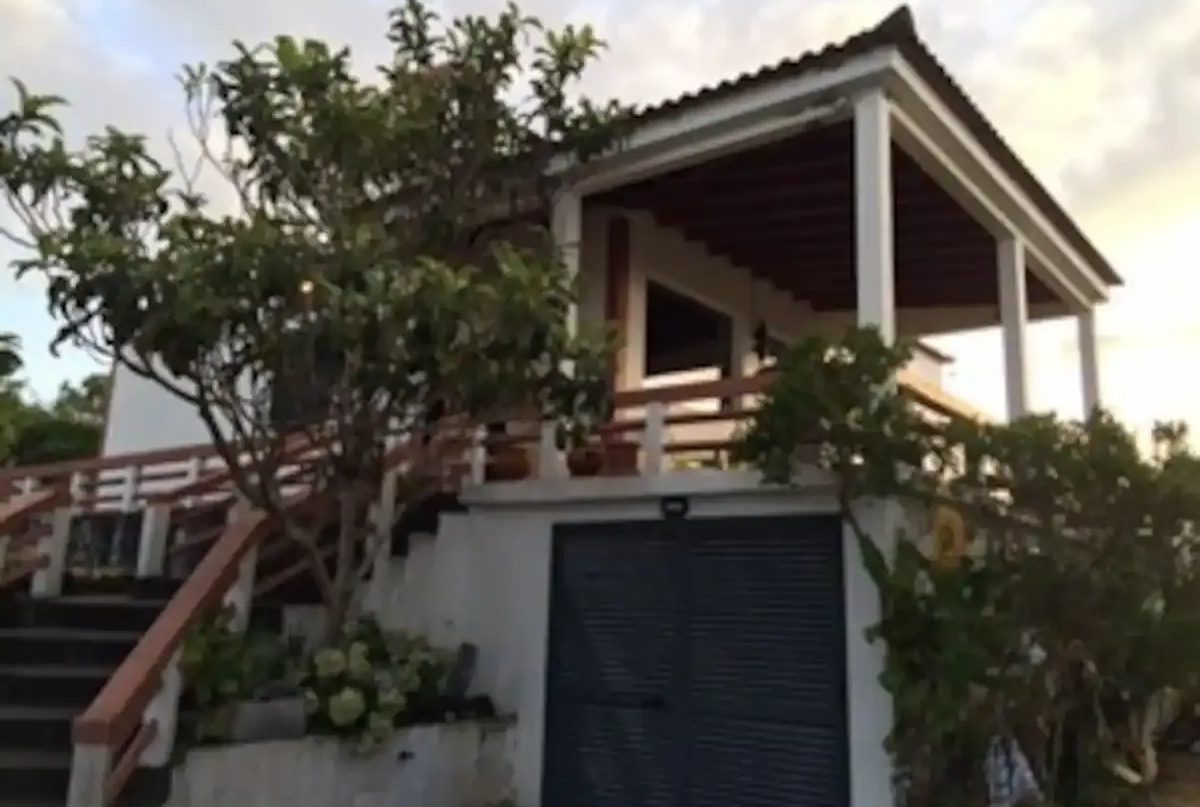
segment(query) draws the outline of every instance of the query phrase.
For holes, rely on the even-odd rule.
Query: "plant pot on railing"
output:
[[[486,480],[491,481],[514,481],[528,478],[532,471],[532,465],[528,453],[521,445],[508,445],[495,448],[491,451],[486,468]]]
[[[573,448],[567,454],[567,465],[572,477],[594,477],[600,474],[605,466],[605,455],[603,449],[596,445],[586,445]]]
[[[639,455],[640,447],[638,443],[617,438],[611,438],[603,441],[601,445],[603,458],[602,465],[602,471],[605,476],[632,476],[637,475],[639,468]]]

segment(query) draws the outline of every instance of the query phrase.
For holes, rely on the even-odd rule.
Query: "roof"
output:
[[[1104,281],[1112,285],[1121,284],[1120,276],[1064,209],[1042,185],[991,124],[978,107],[918,36],[913,15],[908,6],[901,6],[877,25],[845,40],[760,69],[638,110],[635,119],[642,122],[664,118],[747,89],[813,72],[829,70],[847,61],[885,47],[895,47],[939,97],[955,114],[1001,168],[1007,172],[1045,216],[1063,233],[1073,246],[1100,274]]]

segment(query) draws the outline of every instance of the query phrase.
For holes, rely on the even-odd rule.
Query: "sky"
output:
[[[1200,0],[916,0],[911,4],[922,36],[1035,173],[1071,213],[1127,281],[1099,315],[1103,402],[1142,430],[1158,418],[1191,419],[1200,427],[1200,100]],[[175,79],[180,64],[224,58],[234,38],[254,43],[284,32],[350,45],[364,73],[385,58],[384,19],[389,3],[359,0],[0,0],[0,76],[19,76],[36,91],[60,93],[72,102],[64,117],[69,133],[79,138],[108,124],[146,133],[165,159],[168,132],[183,133],[182,97]],[[670,97],[821,45],[875,24],[895,7],[895,0],[524,0],[522,7],[550,22],[592,22],[611,47],[583,88],[590,94],[638,104]],[[15,250],[0,244],[0,330],[15,330],[24,340],[29,382],[38,395],[49,398],[60,382],[94,372],[98,366],[75,350],[53,358],[47,349],[55,330],[36,279],[16,280],[7,265]],[[1031,331],[1032,404],[1076,416],[1081,406],[1077,341],[1070,323],[1038,323]],[[948,379],[952,389],[990,412],[1002,411],[1002,357],[999,334],[992,332],[941,341],[958,358]],[[444,13],[496,11],[499,0],[445,0],[432,4]],[[0,86],[0,110],[12,101]]]

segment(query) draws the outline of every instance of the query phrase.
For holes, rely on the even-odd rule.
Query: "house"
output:
[[[766,383],[757,371],[780,345],[810,333],[836,333],[855,323],[874,325],[887,337],[921,337],[992,324],[1002,325],[1008,415],[1029,411],[1027,323],[1051,317],[1074,317],[1080,336],[1080,383],[1087,408],[1101,403],[1094,312],[1120,278],[1092,243],[1028,170],[919,38],[906,8],[871,29],[840,43],[642,110],[624,149],[581,168],[565,168],[551,223],[585,292],[573,318],[613,321],[621,335],[617,431],[640,443],[640,471],[622,478],[569,479],[547,430],[526,430],[538,470],[529,480],[488,482],[481,449],[474,451],[455,509],[408,533],[403,556],[379,559],[369,599],[384,621],[480,648],[475,684],[517,717],[508,748],[518,803],[533,805],[889,805],[891,773],[883,744],[890,722],[889,701],[877,682],[883,652],[862,637],[879,616],[878,599],[841,524],[829,479],[786,490],[763,488],[752,474],[721,464],[735,424]],[[137,573],[154,579],[168,564],[167,536],[201,545],[191,515],[215,501],[214,462],[198,420],[181,404],[135,377],[118,370],[101,460],[0,473],[20,493],[0,510],[0,529],[38,512],[55,514],[31,591],[57,604],[72,503],[50,485],[65,482],[74,506],[111,514],[138,531]],[[249,519],[222,528],[220,513],[203,562],[182,568],[187,580],[100,692],[74,724],[71,806],[92,805],[101,785],[119,787],[135,768],[161,766],[168,759],[174,722],[172,655],[190,615],[226,595],[244,609],[256,590],[256,547],[267,527]],[[924,352],[900,380],[922,405],[937,411],[970,409],[940,389],[940,356]],[[892,536],[909,516],[897,502],[862,502],[860,518],[874,535]]]

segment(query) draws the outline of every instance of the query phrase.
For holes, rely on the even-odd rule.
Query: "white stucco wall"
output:
[[[209,432],[191,405],[149,380],[137,375],[124,366],[116,366],[104,438],[103,455],[111,455],[167,448],[210,441]]]
[[[837,511],[831,488],[824,480],[801,490],[764,490],[753,474],[696,470],[653,478],[550,480],[485,485],[468,493],[469,513],[444,515],[439,535],[416,538],[407,559],[392,562],[390,597],[380,616],[389,625],[427,633],[437,643],[471,642],[480,648],[474,688],[491,695],[501,710],[517,716],[509,744],[518,804],[535,807],[539,804],[545,712],[545,681],[550,592],[552,531],[556,524],[660,518],[660,502],[663,495],[689,495],[691,518],[826,513]],[[847,533],[845,547],[845,573],[851,786],[853,807],[887,807],[891,805],[889,764],[882,743],[892,724],[890,702],[876,680],[882,669],[882,649],[866,644],[862,630],[879,620],[879,598],[859,559],[856,541]],[[865,503],[859,516],[876,536],[895,536],[899,508],[882,503]]]
[[[455,724],[414,727],[401,732],[386,746],[368,757],[355,754],[347,744],[334,738],[310,737],[305,739],[207,747],[191,750],[172,774],[172,792],[165,807],[378,807],[494,807],[511,797],[511,776],[504,748],[507,725],[499,722],[467,722]]]

